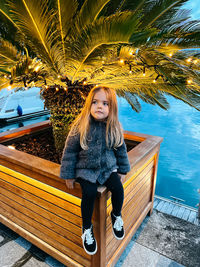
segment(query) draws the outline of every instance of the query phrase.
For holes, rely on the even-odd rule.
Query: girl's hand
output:
[[[67,188],[69,189],[73,189],[74,187],[74,185],[75,179],[67,179],[65,180]]]

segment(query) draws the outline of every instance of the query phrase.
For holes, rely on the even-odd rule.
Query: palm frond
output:
[[[154,0],[152,1],[148,0],[150,1],[146,1],[145,6],[143,10],[143,18],[141,26],[143,28],[153,26],[157,26],[157,23],[161,23],[161,21],[165,21],[163,22],[166,23],[166,21],[172,18],[178,9],[179,8],[186,2],[189,0],[175,0],[177,1],[171,0],[158,0],[160,1]]]
[[[25,35],[26,37],[27,43],[39,57],[45,61],[51,67],[54,72],[59,73],[59,64],[58,57],[62,63],[62,59],[57,52],[60,48],[60,44],[55,41],[55,36],[53,19],[54,15],[52,10],[48,11],[48,0],[34,0],[30,1],[26,0],[20,1],[21,0],[13,1],[9,0],[9,6],[11,10],[12,16],[18,26]]]
[[[79,33],[89,25],[94,22],[97,18],[99,14],[104,7],[110,0],[100,0],[96,1],[92,0],[85,0],[78,14],[75,19],[76,32]]]
[[[138,20],[136,16],[131,12],[124,12],[116,14],[107,18],[101,18],[92,25],[82,32],[75,43],[72,43],[73,57],[78,58],[80,63],[76,71],[73,76],[73,80],[74,80],[78,72],[82,67],[83,64],[94,50],[104,44],[124,43],[128,43],[130,37],[132,33],[138,26]]]
[[[10,43],[9,42],[2,39],[0,39],[0,68],[10,68],[10,67],[15,65],[19,60],[20,56],[20,54],[18,54],[18,50]]]

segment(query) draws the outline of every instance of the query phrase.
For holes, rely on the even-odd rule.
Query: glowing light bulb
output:
[[[189,58],[185,61],[189,63],[192,61],[192,58]]]
[[[197,58],[196,60],[193,61],[194,64],[197,64],[198,62]]]
[[[133,51],[131,51],[130,50],[129,55],[132,55],[133,53]]]
[[[154,78],[153,82],[156,83],[156,80]]]
[[[88,83],[85,81],[82,83],[85,85]]]
[[[170,52],[169,57],[172,57],[173,55],[173,53],[171,53]]]
[[[143,73],[144,78],[146,75],[146,73]]]
[[[8,90],[12,90],[10,89],[12,88],[10,84],[8,87]]]
[[[102,60],[102,64],[106,63],[104,62],[106,61]]]
[[[124,63],[124,59],[120,59],[120,63],[123,64]]]
[[[132,71],[130,69],[129,73],[132,74]]]
[[[59,89],[60,88],[56,87],[56,91],[59,91]]]
[[[64,87],[64,89],[66,92],[68,88],[66,87]]]
[[[40,66],[36,66],[34,70],[36,72],[39,70]]]
[[[192,82],[192,79],[188,79],[187,82],[189,84],[193,83]]]

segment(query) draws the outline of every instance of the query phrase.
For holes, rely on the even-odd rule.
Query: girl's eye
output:
[[[102,103],[105,105],[103,106],[108,106],[108,103],[106,102]]]
[[[92,104],[96,104],[97,103],[95,99],[94,101],[93,99]]]

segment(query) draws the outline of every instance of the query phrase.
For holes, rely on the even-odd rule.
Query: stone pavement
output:
[[[132,238],[130,242],[114,267],[185,267],[200,267],[200,227],[191,223],[167,214],[154,210],[151,217],[146,217],[140,227]],[[48,255],[0,223],[0,267],[46,267],[50,266],[55,267],[64,267],[64,265]]]

